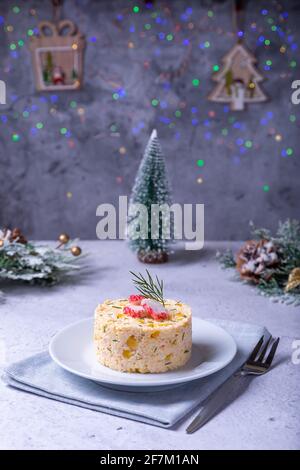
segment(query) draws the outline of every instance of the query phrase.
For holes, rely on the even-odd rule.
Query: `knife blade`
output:
[[[199,429],[205,424],[214,416],[229,404],[240,394],[241,390],[241,385],[248,386],[249,382],[249,377],[243,376],[238,374],[234,374],[227,379],[227,381],[220,385],[220,387],[211,395],[208,398],[203,404],[199,412],[194,419],[186,429],[186,431],[189,435],[193,433]]]

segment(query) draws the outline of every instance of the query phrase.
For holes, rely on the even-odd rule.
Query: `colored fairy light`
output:
[[[215,64],[213,67],[213,71],[215,72],[219,71],[219,65]]]
[[[274,33],[277,29],[277,26],[273,25],[271,28],[271,29]]]
[[[200,184],[204,183],[203,182],[203,178],[202,177],[198,177],[197,179],[197,183]]]
[[[151,103],[153,107],[154,107],[158,106],[159,102],[159,100],[155,98],[156,99],[152,99]]]
[[[215,15],[214,14],[212,10],[210,10],[207,12],[207,16],[210,18],[211,18]]]
[[[133,6],[133,12],[135,13],[139,13],[140,9],[139,6]]]
[[[289,156],[291,156],[293,153],[293,149],[291,148],[287,148],[286,150],[286,154]]]
[[[13,142],[18,142],[20,139],[20,135],[16,133],[13,133],[11,138]]]
[[[228,129],[227,128],[223,128],[221,131],[221,132],[223,136],[227,136],[228,134]]]
[[[194,87],[198,87],[200,83],[200,82],[198,78],[194,78],[193,80],[192,78],[192,83]]]
[[[283,139],[282,138],[281,134],[276,134],[275,136],[275,140],[278,142],[279,142]]]
[[[245,145],[245,147],[249,149],[250,148],[252,148],[253,144],[251,140],[246,140]]]
[[[167,41],[172,41],[173,39],[173,34],[168,34],[166,37]]]
[[[151,28],[151,24],[148,23],[144,25],[144,27],[146,30],[150,30]]]
[[[271,66],[272,65],[272,61],[270,60],[266,60],[266,64],[267,66]]]
[[[267,184],[263,185],[263,191],[265,192],[269,192],[270,188],[271,187]]]
[[[17,49],[16,48],[16,44],[15,43],[11,43],[10,45],[10,49],[13,50]]]
[[[25,118],[29,117],[29,112],[25,110],[25,112],[24,110],[22,114],[23,116]]]
[[[74,109],[75,108],[77,107],[77,102],[74,100],[73,99],[70,103],[70,107]]]
[[[36,125],[37,130],[38,129],[42,129],[44,126],[42,122],[38,122]]]
[[[286,47],[285,46],[281,46],[280,49],[280,53],[285,53],[286,51]]]
[[[209,41],[205,41],[204,43],[204,47],[207,48],[211,47],[210,46],[210,42]]]
[[[176,110],[175,112],[175,116],[178,118],[181,117],[182,114],[180,110]]]
[[[290,123],[291,122],[295,122],[296,120],[296,116],[293,114],[289,116]]]
[[[27,31],[27,35],[29,36],[33,36],[34,35],[34,31],[32,29],[28,29]]]
[[[119,148],[119,152],[121,155],[125,155],[126,153],[126,147],[122,146]]]
[[[199,167],[203,167],[205,162],[204,161],[203,159],[199,159],[197,160],[197,164]]]
[[[264,9],[262,9],[261,12],[261,14],[265,16],[266,15],[268,14],[268,10]]]
[[[266,39],[264,42],[265,45],[268,46],[272,43],[271,42],[269,39]]]
[[[64,127],[60,129],[60,133],[63,135],[67,134],[68,131],[67,128]]]
[[[237,36],[239,37],[243,37],[244,36],[244,32],[242,31],[238,31]]]
[[[14,6],[12,9],[15,14],[18,14],[20,12],[20,8],[18,6]]]
[[[24,41],[22,40],[18,40],[18,45],[21,47],[25,46],[24,45]]]
[[[9,32],[13,32],[14,31],[14,27],[11,25],[7,25],[6,27],[6,31]]]
[[[292,60],[290,63],[290,67],[295,68],[297,64],[295,60]]]

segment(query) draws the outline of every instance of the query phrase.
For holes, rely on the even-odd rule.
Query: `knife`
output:
[[[187,428],[186,431],[188,434],[192,434],[199,429],[205,424],[214,416],[224,408],[238,396],[241,392],[241,385],[243,385],[243,390],[247,387],[251,379],[247,377],[237,373],[229,377],[212,395],[210,395],[204,403],[197,415]]]

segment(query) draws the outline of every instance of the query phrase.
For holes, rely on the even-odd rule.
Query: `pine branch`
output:
[[[257,283],[255,285],[262,295],[272,298],[272,300],[288,304],[300,305],[300,288],[298,287],[292,290],[287,293],[285,289],[291,272],[296,268],[300,268],[300,221],[287,219],[285,222],[279,222],[278,228],[274,236],[269,230],[262,228],[255,228],[253,223],[251,223],[252,231],[252,235],[257,239],[262,240],[268,240],[273,246],[278,258],[278,262],[271,267],[266,266],[255,279]],[[236,263],[232,252],[228,250],[224,253],[217,253],[217,256],[223,268],[229,268],[236,267]],[[252,283],[248,279],[247,283]]]
[[[164,288],[163,281],[158,279],[158,277],[154,280],[148,270],[146,271],[148,278],[147,280],[141,273],[137,274],[131,271],[129,272],[134,276],[133,281],[138,291],[145,297],[156,301],[162,303],[163,307],[165,304],[163,292]]]
[[[217,252],[216,254],[216,258],[217,258],[224,269],[236,267],[236,264],[232,250],[227,249],[224,253]]]
[[[58,249],[45,246],[37,245],[30,243],[23,244],[16,242],[10,242],[6,239],[0,249],[0,279],[7,279],[27,282],[32,284],[53,285],[60,281],[64,275],[81,268],[76,262],[84,256],[79,256],[75,259],[71,253],[64,248]]]

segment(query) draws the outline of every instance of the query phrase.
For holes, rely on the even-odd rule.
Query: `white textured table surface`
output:
[[[230,246],[230,243],[207,243],[201,252],[176,252],[169,263],[153,267],[153,271],[165,280],[167,295],[181,298],[192,305],[194,316],[234,319],[265,325],[273,335],[280,335],[281,339],[276,368],[264,376],[253,380],[246,392],[202,429],[192,435],[185,435],[185,422],[173,430],[163,429],[83,409],[32,395],[9,388],[1,380],[0,385],[0,449],[221,449],[300,449],[300,365],[294,365],[291,360],[293,339],[300,338],[300,309],[273,303],[257,294],[252,288],[233,281],[231,272],[221,270],[215,259],[215,250]],[[123,242],[95,242],[82,242],[83,248],[91,254],[86,263],[94,267],[93,273],[78,276],[74,281],[52,288],[41,288],[26,286],[0,286],[6,292],[6,303],[0,306],[0,344],[5,350],[5,363],[13,362],[47,348],[50,338],[64,326],[79,319],[92,316],[95,306],[105,298],[124,297],[133,291],[129,270],[143,270],[144,266],[139,263]]]

